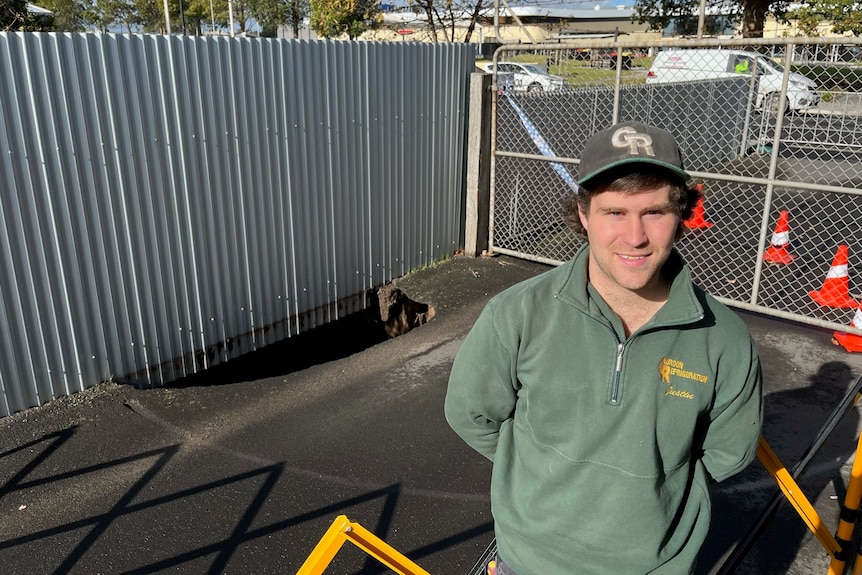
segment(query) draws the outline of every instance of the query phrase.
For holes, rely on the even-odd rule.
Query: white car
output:
[[[784,70],[782,66],[757,53],[749,51],[722,49],[674,49],[658,52],[646,78],[646,84],[708,80],[743,76],[747,76],[754,72],[758,77],[757,107],[768,107],[777,110]],[[820,100],[817,85],[814,81],[797,73],[790,73],[787,90],[786,110],[798,111],[816,107]]]
[[[497,62],[497,72],[499,76],[505,76],[504,80],[500,82],[501,86],[507,81],[513,82],[511,89],[518,91],[553,91],[565,88],[568,84],[564,78],[550,74],[542,68],[534,64],[514,62]],[[481,66],[484,71],[490,73],[494,73],[494,65],[492,61]]]

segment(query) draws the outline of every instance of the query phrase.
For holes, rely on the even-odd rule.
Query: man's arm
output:
[[[731,358],[725,358],[723,367],[728,368],[727,362],[733,364],[730,377],[724,376],[717,386],[715,405],[709,415],[708,427],[704,438],[702,460],[710,476],[716,481],[721,481],[739,472],[752,462],[755,457],[762,424],[762,376],[759,358],[751,342],[748,351]]]
[[[492,301],[482,313],[465,340],[456,356],[450,376],[445,403],[445,416],[452,429],[469,445],[484,456],[493,461],[495,455],[500,429],[504,421],[513,417],[517,396],[516,353],[505,346],[495,326],[497,320]]]

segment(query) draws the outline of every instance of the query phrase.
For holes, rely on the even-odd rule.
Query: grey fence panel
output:
[[[728,110],[745,110],[748,98],[748,82],[738,79],[725,79],[713,81],[679,84],[629,85],[620,87],[620,110],[619,121],[639,119],[654,125],[666,126],[686,149],[687,170],[704,171],[715,164],[737,156],[745,129],[744,116],[736,113],[727,113]]]
[[[31,407],[112,378],[145,386],[169,382],[363,308],[365,291],[455,252],[460,246],[467,89],[475,54],[469,46],[322,42],[139,35],[0,33],[0,282],[0,416]]]

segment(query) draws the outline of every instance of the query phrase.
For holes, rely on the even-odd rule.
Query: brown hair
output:
[[[592,181],[586,186],[581,186],[578,194],[570,193],[563,198],[562,213],[565,224],[582,239],[588,241],[587,234],[578,216],[579,206],[586,214],[589,210],[591,198],[596,195],[608,191],[621,191],[627,193],[635,193],[659,187],[667,184],[671,185],[670,200],[675,212],[680,218],[679,227],[676,234],[677,241],[685,230],[683,222],[690,217],[695,206],[703,194],[695,185],[687,186],[682,180],[659,168],[641,166],[631,166],[623,172]]]

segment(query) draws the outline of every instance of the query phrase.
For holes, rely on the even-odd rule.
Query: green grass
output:
[[[820,65],[804,65],[795,65],[792,70],[816,81],[820,89],[824,90],[841,91],[862,91],[862,69],[855,67]]]
[[[546,58],[542,56],[534,54],[526,53],[515,53],[505,57],[505,60],[515,62],[524,63],[528,63],[537,64],[543,66],[546,64]]]
[[[591,62],[587,60],[569,60],[559,66],[551,66],[551,72],[565,78],[575,86],[584,85],[598,85],[603,86],[614,85],[616,72],[615,68],[601,68],[591,66]],[[652,64],[652,58],[633,58],[632,63],[632,69],[621,71],[621,83],[625,85],[640,84],[646,83],[646,72]]]
[[[591,62],[587,60],[567,59],[561,64],[552,64],[549,70],[551,74],[559,75],[575,86],[613,86],[615,81],[615,68],[604,68],[591,66]],[[621,83],[627,85],[644,84],[646,79],[646,72],[652,64],[653,58],[632,58],[632,69],[621,71]],[[547,65],[546,56],[529,53],[511,53],[503,58],[508,61],[536,64],[543,67]],[[482,62],[477,62],[478,66]]]
[[[815,80],[821,89],[827,92],[862,91],[862,68],[857,67],[801,64],[793,66],[793,71]],[[574,86],[613,86],[615,79],[615,68],[594,67],[589,60],[579,60],[571,58],[550,66],[550,73],[562,76]],[[623,70],[621,80],[623,85],[633,85],[645,83],[647,71],[653,63],[653,58],[644,57],[642,58],[632,58],[632,70]],[[547,65],[548,61],[546,55],[526,52],[513,52],[503,56],[506,60],[524,63],[531,63],[543,66]]]

